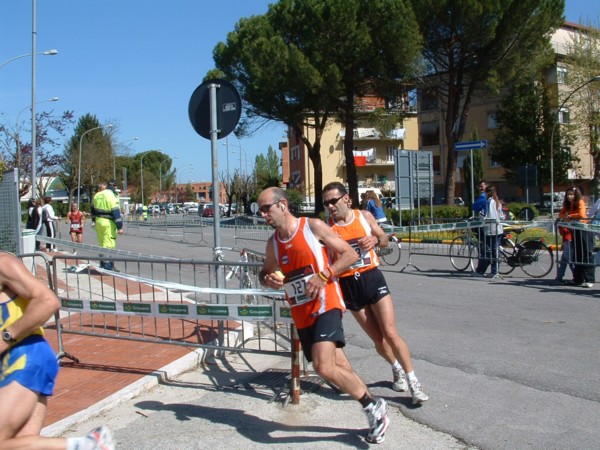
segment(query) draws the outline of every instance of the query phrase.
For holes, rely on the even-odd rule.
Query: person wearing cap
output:
[[[105,183],[101,183],[99,192],[95,194],[92,204],[92,218],[95,223],[95,228],[99,246],[103,248],[112,249],[116,249],[116,244],[117,234],[123,234],[123,223],[118,196],[116,192],[116,181],[112,179]],[[112,261],[100,261],[100,267],[107,270],[115,270]]]

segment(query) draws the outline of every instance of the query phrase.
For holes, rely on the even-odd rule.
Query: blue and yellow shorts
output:
[[[58,371],[58,363],[54,352],[50,345],[43,336],[35,334],[28,337],[19,342],[8,350],[0,355],[1,368],[0,369],[0,389],[14,381],[29,389],[42,395],[48,396],[52,395]]]

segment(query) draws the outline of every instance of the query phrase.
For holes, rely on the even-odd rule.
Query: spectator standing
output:
[[[365,209],[370,212],[375,219],[378,224],[385,223],[388,221],[386,216],[380,200],[376,193],[372,190],[368,190],[366,193],[367,204]]]
[[[0,252],[0,329],[2,338],[0,344],[0,448],[7,449],[114,449],[110,431],[104,426],[91,431],[87,436],[76,438],[49,438],[39,436],[46,414],[48,396],[52,395],[59,367],[54,351],[44,337],[43,326],[50,317],[57,312],[60,306],[59,300],[49,288],[32,274],[19,259],[7,253]]]
[[[586,230],[576,228],[572,228],[572,244],[574,269],[573,272],[573,280],[576,285],[588,288],[592,288],[595,281],[595,270],[593,253],[594,243],[594,233]],[[571,208],[563,213],[562,208],[559,215],[565,222],[586,223],[587,219],[586,207],[580,191],[577,187],[573,187],[574,196]]]
[[[116,191],[116,181],[112,179],[105,183],[100,184],[100,191],[96,193],[93,199],[92,212],[92,217],[95,222],[95,228],[99,246],[108,249],[116,249],[117,234],[123,234],[123,223],[120,210],[119,200]],[[114,265],[112,261],[100,261],[100,267],[109,270],[115,270]]]
[[[35,207],[35,203],[36,203],[34,198],[30,198],[28,202],[28,214],[25,228],[28,229],[33,229],[37,228],[33,225],[33,218],[32,214]]]
[[[58,219],[51,204],[52,199],[49,195],[44,198],[44,205],[42,208],[42,221],[45,227],[47,237],[52,238],[56,238],[56,222]],[[53,251],[56,249],[55,245],[51,243],[46,243],[46,251]]]
[[[572,229],[568,227],[559,226],[558,230],[562,238],[562,250],[561,257],[558,264],[557,275],[555,281],[564,285],[564,277],[566,273],[567,266],[569,266],[574,277],[574,271],[573,258],[574,254],[573,245],[573,238]],[[575,188],[568,188],[565,192],[565,194],[562,207],[558,215],[561,220],[566,220],[566,216],[569,212],[572,214],[578,212],[578,204],[575,200]]]
[[[349,243],[359,256],[359,260],[344,272],[339,274],[339,280],[346,305],[358,323],[375,344],[377,351],[392,367],[394,390],[403,392],[410,389],[413,404],[418,404],[428,400],[428,396],[423,390],[414,372],[408,347],[396,329],[394,309],[391,295],[384,276],[378,268],[379,260],[374,248],[378,245],[385,247],[388,243],[388,237],[377,223],[371,213],[367,211],[354,210],[349,207],[349,198],[344,185],[338,182],[332,182],[323,187],[323,202],[330,215],[328,224],[336,234]]]
[[[496,190],[494,186],[490,185],[486,187],[485,192],[487,198],[486,211],[484,218],[486,223],[483,227],[483,232],[485,241],[484,254],[480,256],[476,270],[471,275],[484,277],[487,269],[491,264],[491,273],[493,277],[497,274],[498,264],[498,250],[500,237],[503,233],[503,227],[500,222],[503,218],[502,205],[497,196]]]
[[[257,201],[261,215],[275,231],[267,242],[265,259],[259,278],[262,284],[271,288],[285,289],[287,301],[291,305],[292,317],[296,325],[305,357],[312,362],[315,370],[321,377],[360,402],[369,420],[370,428],[365,440],[370,443],[383,443],[389,422],[385,400],[373,398],[361,378],[355,373],[342,349],[345,345],[342,321],[344,303],[336,274],[343,273],[357,261],[357,255],[350,245],[332,231],[325,223],[318,219],[298,218],[289,212],[289,199],[281,188],[269,188],[260,193]],[[330,254],[340,255],[332,264],[329,258]]]
[[[32,226],[35,231],[36,236],[39,235],[41,236],[43,227],[42,220],[42,205],[43,203],[41,198],[37,198],[35,201],[35,205],[32,211]],[[42,250],[40,242],[36,240],[36,251],[40,251]]]
[[[80,211],[77,203],[72,203],[71,210],[67,215],[67,219],[65,223],[70,223],[69,231],[71,236],[72,242],[83,243],[83,230],[85,222],[85,215]],[[73,252],[76,254],[76,251]]]

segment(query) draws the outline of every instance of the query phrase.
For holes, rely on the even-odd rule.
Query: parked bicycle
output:
[[[499,265],[498,272],[503,275],[511,273],[516,267],[520,267],[528,275],[535,278],[541,278],[547,275],[553,269],[554,261],[552,249],[544,243],[543,238],[538,237],[526,238],[519,241],[519,235],[527,228],[523,227],[505,227],[500,241],[499,254]],[[517,236],[513,242],[511,233],[513,233]]]
[[[387,234],[389,241],[386,247],[375,246],[374,250],[380,259],[381,260],[388,265],[395,265],[400,261],[401,255],[401,242],[394,232],[394,225],[392,221],[379,224],[382,230]]]
[[[475,270],[475,263],[479,257],[479,240],[476,232],[471,229],[466,229],[463,233],[452,240],[449,249],[449,255],[451,263],[455,269],[462,272],[468,269]]]
[[[397,264],[400,260],[401,256],[401,243],[397,236],[393,233],[388,234],[389,241],[386,247],[375,246],[375,251],[378,256],[382,260],[388,265],[393,265]]]
[[[239,285],[238,288],[243,289],[254,289],[254,282],[250,273],[249,266],[244,263],[248,263],[248,255],[246,249],[240,249],[240,259],[237,261],[241,264],[225,268],[226,273],[225,280],[229,281],[236,277],[239,281]],[[242,294],[241,297],[242,302],[249,305],[253,305],[258,303],[257,295]],[[237,249],[221,247],[216,249],[215,248],[214,257],[216,261],[225,261],[223,250],[228,250],[232,251]]]

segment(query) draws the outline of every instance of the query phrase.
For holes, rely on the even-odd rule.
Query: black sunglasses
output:
[[[263,213],[267,213],[271,208],[274,205],[280,203],[281,200],[268,204],[263,205],[259,208],[259,212]]]
[[[335,204],[344,197],[345,194],[341,196],[340,197],[324,201],[323,202],[324,207],[336,205]]]

